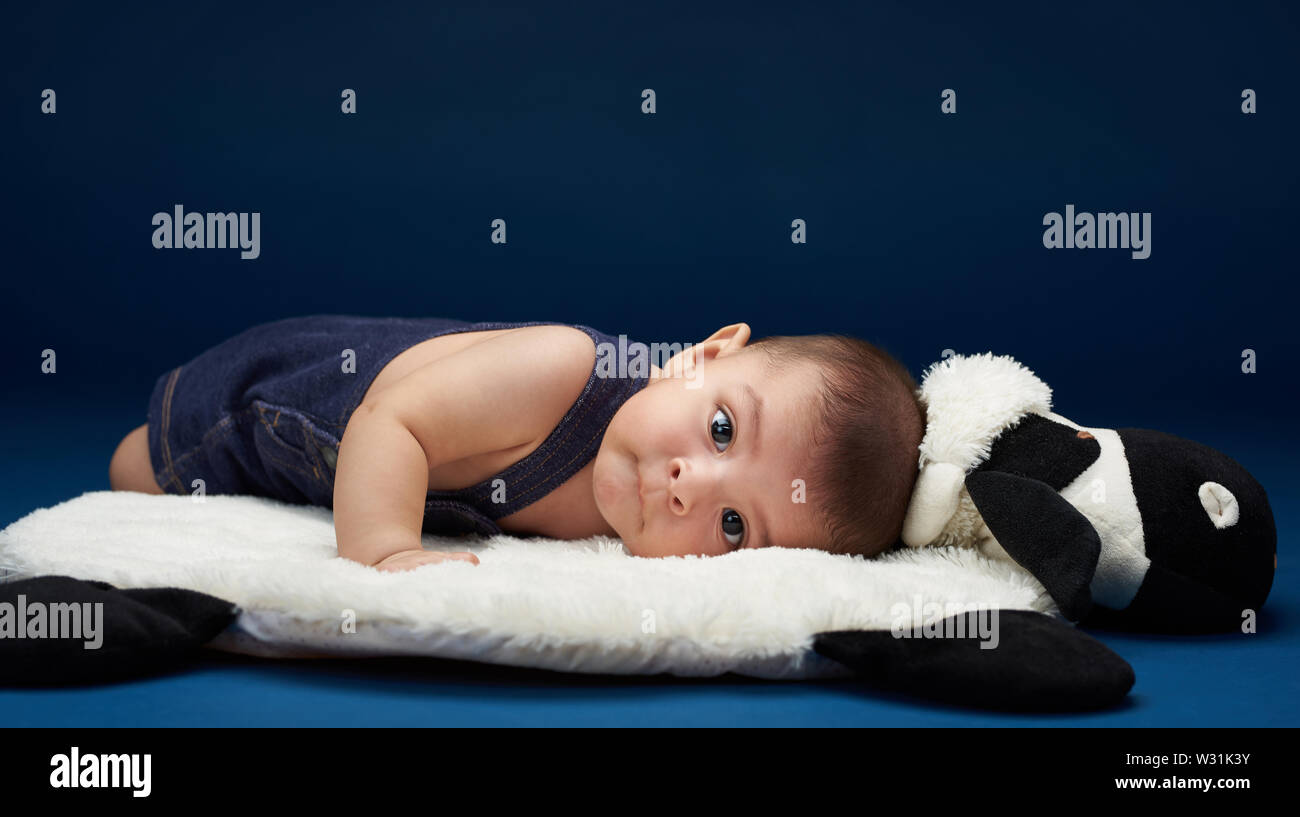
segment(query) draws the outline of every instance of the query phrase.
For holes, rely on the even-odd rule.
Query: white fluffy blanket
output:
[[[30,575],[61,574],[128,587],[172,586],[201,591],[239,604],[241,615],[211,646],[265,656],[418,654],[575,672],[707,676],[731,672],[763,678],[829,678],[849,675],[842,666],[811,651],[812,637],[823,630],[889,629],[899,618],[929,620],[945,605],[978,605],[1056,613],[1055,606],[1035,578],[1014,564],[990,560],[971,550],[950,547],[901,551],[870,560],[815,551],[773,548],[712,557],[646,559],[630,557],[616,538],[564,541],[502,537],[474,541],[425,537],[425,548],[474,551],[481,564],[451,562],[390,574],[338,558],[330,510],[242,496],[193,497],[97,491],[31,513],[0,532],[0,563]]]

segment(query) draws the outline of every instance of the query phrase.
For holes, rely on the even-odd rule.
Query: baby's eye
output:
[[[726,450],[732,440],[733,428],[731,420],[724,410],[719,408],[712,417],[710,425],[710,432],[715,445],[720,452]]]
[[[729,508],[723,510],[721,526],[724,536],[728,542],[734,546],[740,545],[744,535],[744,523],[739,513]]]

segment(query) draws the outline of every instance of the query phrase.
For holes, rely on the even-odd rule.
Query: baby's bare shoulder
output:
[[[568,326],[525,327],[493,339],[498,345],[491,353],[504,357],[503,366],[496,370],[501,382],[521,400],[537,411],[547,432],[557,424],[584,389],[595,364],[596,349],[593,341],[584,331]]]
[[[426,447],[431,463],[491,451],[528,446],[548,436],[582,392],[595,364],[595,344],[585,332],[568,326],[521,327],[493,335],[413,369],[376,396],[373,402],[396,414]]]
[[[553,359],[557,363],[561,362],[561,358],[576,358],[590,370],[594,364],[595,350],[594,342],[587,333],[575,327],[562,325],[542,325],[516,328],[496,338],[504,341],[508,340],[521,345],[534,346]]]

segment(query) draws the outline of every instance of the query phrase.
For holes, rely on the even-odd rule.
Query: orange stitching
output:
[[[316,479],[320,480],[322,479],[317,462],[315,457],[308,453],[308,449],[315,449],[315,444],[309,439],[307,427],[305,425],[300,426],[303,438],[304,450],[312,467],[313,473]]]
[[[211,437],[219,431],[222,431],[233,424],[233,415],[224,415],[221,419],[206,431],[197,445],[174,461],[174,464],[178,469],[181,464],[201,451]]]
[[[308,479],[312,479],[314,475],[306,471],[299,466],[280,458],[269,452],[259,452],[259,457],[263,457],[265,461],[295,472]]]
[[[558,474],[566,469],[581,457],[584,453],[579,453],[541,482],[515,496],[516,502],[520,497],[525,497],[532,493],[538,489],[548,485],[553,482]],[[584,452],[590,449],[590,445],[597,438],[591,438],[583,448]],[[562,484],[576,475],[576,472],[566,477]],[[604,434],[604,427],[600,433]],[[521,507],[516,510],[522,510]]]
[[[595,404],[594,395],[588,393],[585,397],[580,399],[586,400],[587,404],[582,414],[575,418],[574,423],[565,437],[556,443],[555,449],[525,474],[512,478],[520,482],[548,461],[565,442],[576,433],[579,422],[588,413]],[[546,478],[532,487],[515,495],[516,501],[553,482],[556,474],[566,469],[584,454],[580,452]],[[597,437],[587,438],[582,450],[586,451]],[[608,422],[601,427],[599,434],[602,435],[608,426]],[[474,497],[481,501],[488,494],[479,494]]]
[[[315,459],[310,452],[314,445],[308,436],[307,427],[299,425],[303,437],[304,447],[302,451],[295,449],[287,442],[271,430],[273,426],[267,422],[264,406],[256,404],[250,407],[257,410],[261,422],[271,439],[278,445],[300,460],[305,459],[312,469],[310,473],[299,466],[281,458],[268,451],[264,451],[257,447],[254,440],[254,449],[259,457],[264,457],[274,463],[294,471],[323,485],[329,485],[328,479],[322,475]],[[277,417],[281,413],[277,411]]]
[[[528,471],[523,474],[513,477],[516,481],[522,481],[547,462],[557,452],[553,449],[558,449],[574,435],[581,420],[594,408],[596,401],[590,391],[578,399],[585,403],[582,413],[573,419],[572,424],[565,435],[554,443],[552,449],[545,458],[533,465]],[[543,445],[549,442],[549,434],[547,440],[544,440]],[[535,451],[527,455],[531,457]],[[560,422],[564,423],[564,417]]]
[[[170,424],[171,400],[175,385],[182,367],[178,366],[173,370],[166,386],[162,409],[163,415],[163,421],[161,431],[161,438],[164,458],[170,477],[169,481],[175,483],[181,494],[187,492],[176,474],[170,450],[170,445],[167,434]]]

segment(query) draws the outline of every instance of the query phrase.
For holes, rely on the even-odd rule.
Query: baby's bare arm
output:
[[[511,449],[544,439],[582,390],[594,360],[595,348],[585,333],[561,326],[530,327],[492,338],[418,368],[361,405],[350,418],[339,448],[334,488],[334,519],[340,556],[373,566],[388,560],[410,566],[441,559],[438,554],[419,555],[430,468],[486,452]]]
[[[335,476],[334,515],[339,555],[370,566],[400,552],[420,549],[429,467],[425,453],[419,442],[394,412],[374,404],[365,404],[358,408],[349,421],[340,444]]]

